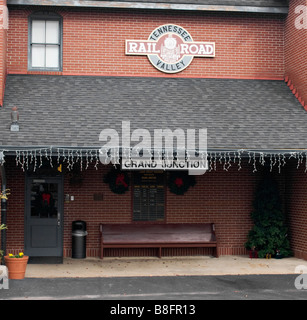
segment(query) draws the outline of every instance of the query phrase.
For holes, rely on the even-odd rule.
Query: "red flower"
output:
[[[183,179],[181,178],[176,178],[175,181],[174,181],[177,187],[181,187],[183,184]]]

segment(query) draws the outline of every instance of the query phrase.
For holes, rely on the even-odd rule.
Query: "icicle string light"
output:
[[[116,147],[107,149],[99,148],[86,149],[78,148],[50,148],[43,148],[19,150],[14,150],[16,166],[20,166],[23,171],[31,170],[35,171],[47,163],[52,169],[56,163],[66,165],[67,170],[71,171],[77,164],[81,170],[87,170],[91,163],[97,171],[100,163],[117,165],[121,163],[121,157],[128,160],[133,151],[138,153],[142,150],[122,149]],[[198,161],[203,162],[207,159],[209,172],[218,170],[217,165],[219,163],[224,171],[228,171],[235,166],[239,172],[242,168],[242,163],[243,159],[247,160],[248,165],[252,167],[254,173],[258,171],[259,167],[267,166],[271,172],[276,167],[279,173],[289,160],[294,159],[297,170],[302,164],[307,174],[307,150],[291,152],[268,152],[239,149],[235,151],[222,151],[198,152]],[[177,155],[167,150],[152,150],[147,153],[148,157],[157,161],[163,161],[167,164],[177,160]],[[1,160],[1,164],[5,163],[5,158],[9,151],[7,150],[0,150]],[[187,151],[185,159],[187,161],[194,158],[191,151]]]

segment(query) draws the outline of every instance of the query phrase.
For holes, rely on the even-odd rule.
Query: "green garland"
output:
[[[186,172],[171,172],[169,175],[168,181],[168,185],[170,192],[171,192],[178,195],[182,195],[187,192],[189,188],[194,186],[196,184],[195,177],[187,174]]]
[[[104,180],[105,183],[109,184],[110,190],[113,192],[117,194],[124,194],[129,188],[130,179],[127,173],[119,170],[117,169],[112,169],[105,175]]]

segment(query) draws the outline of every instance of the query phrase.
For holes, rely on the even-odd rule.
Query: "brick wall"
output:
[[[7,59],[6,61],[7,55],[7,27],[5,26],[7,17],[6,18],[7,13],[6,0],[0,0],[0,107],[2,107],[4,94],[5,84],[7,69]]]
[[[289,221],[291,241],[292,248],[296,257],[301,258],[307,260],[307,208],[306,185],[306,176],[305,169],[303,166],[298,169],[296,167],[296,162],[294,162],[290,168],[287,173],[287,206]]]
[[[307,0],[292,0],[290,3],[289,15],[286,22],[285,37],[285,64],[287,80],[291,81],[290,86],[307,111],[307,53],[306,49],[307,43]],[[307,222],[307,210],[306,187],[306,174],[303,167],[296,169],[296,163],[293,163],[292,167],[289,169],[287,177],[287,209],[289,213],[289,220],[291,241],[295,256],[300,258],[307,259],[307,252],[306,248],[307,242],[306,230]],[[305,16],[294,12],[298,6],[305,6]],[[298,30],[296,25],[298,17],[304,27]]]
[[[244,244],[247,233],[251,226],[250,216],[251,206],[257,175],[253,174],[251,168],[246,168],[239,172],[235,168],[229,172],[225,172],[219,167],[216,172],[207,173],[203,176],[196,176],[197,184],[184,195],[179,196],[169,192],[168,187],[166,194],[166,223],[207,223],[212,222],[216,224],[216,231],[219,242],[220,254],[245,254]],[[109,167],[103,166],[98,171],[90,170],[84,174],[83,188],[69,186],[67,180],[65,184],[65,192],[75,196],[75,201],[65,204],[65,233],[64,245],[69,256],[71,245],[71,225],[73,220],[80,219],[88,222],[88,254],[99,255],[99,223],[131,223],[132,219],[131,203],[131,192],[119,196],[111,192],[108,186],[102,182],[103,178]],[[100,202],[93,201],[93,193],[102,192],[104,200]]]
[[[288,82],[290,79],[290,86],[302,104],[307,110],[307,52],[306,48],[307,44],[307,0],[292,0],[290,3],[289,14],[286,21],[285,36],[285,72]],[[303,17],[302,13],[295,13],[295,9],[299,6],[305,6],[305,14]],[[297,28],[298,20],[301,20],[298,22],[304,26],[300,29]]]
[[[7,184],[7,188],[10,189],[10,195],[7,201],[7,225],[8,229],[6,230],[7,238],[6,237],[7,245],[7,253],[16,253],[24,251],[24,211],[25,201],[24,197],[25,189],[25,181],[23,172],[18,168],[16,168],[16,163],[12,162],[6,158],[5,168],[6,172]]]
[[[282,79],[284,75],[284,17],[276,15],[247,14],[229,13],[207,13],[189,12],[128,10],[94,9],[54,9],[63,16],[63,74],[108,75],[120,75],[169,76],[158,71],[151,65],[146,56],[125,56],[125,39],[147,39],[151,32],[158,26],[169,23],[180,25],[188,30],[195,41],[216,41],[216,58],[194,58],[193,62],[185,71],[171,76],[180,77],[223,77],[254,78],[272,78]],[[8,73],[27,73],[27,56],[28,16],[33,11],[30,6],[26,9],[13,7],[10,10],[10,23],[8,49]]]
[[[197,184],[181,197],[171,193],[167,190],[166,197],[166,223],[207,223],[212,222],[216,224],[216,232],[219,244],[219,253],[228,255],[247,254],[244,245],[248,232],[252,226],[250,215],[255,188],[261,177],[261,172],[253,173],[253,167],[246,163],[241,171],[237,171],[237,167],[233,167],[227,172],[220,167],[215,171],[209,172],[202,176],[196,176]],[[103,176],[111,167],[100,165],[98,170],[92,167],[83,172],[83,181],[82,186],[69,184],[69,175],[65,172],[64,193],[75,196],[75,201],[64,202],[64,256],[71,256],[71,229],[73,220],[83,220],[87,222],[87,229],[89,233],[87,237],[87,256],[99,256],[99,223],[132,223],[132,213],[131,208],[132,204],[131,191],[123,195],[118,195],[111,192],[107,184],[103,183]],[[7,251],[12,252],[24,249],[24,175],[20,168],[16,168],[14,161],[8,161],[7,172],[8,186],[11,190],[11,195],[8,202],[8,210]],[[275,175],[280,183],[282,195],[284,195],[284,173]],[[103,201],[94,201],[92,196],[96,193],[103,193]],[[171,252],[168,254],[185,254],[185,252]],[[148,255],[155,254],[148,251]],[[201,253],[198,249],[195,254]],[[121,255],[127,254],[121,251]]]

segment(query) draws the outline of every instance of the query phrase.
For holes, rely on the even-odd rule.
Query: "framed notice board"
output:
[[[163,171],[150,171],[144,170],[144,171],[133,172],[133,221],[164,221],[165,213],[165,175]]]

